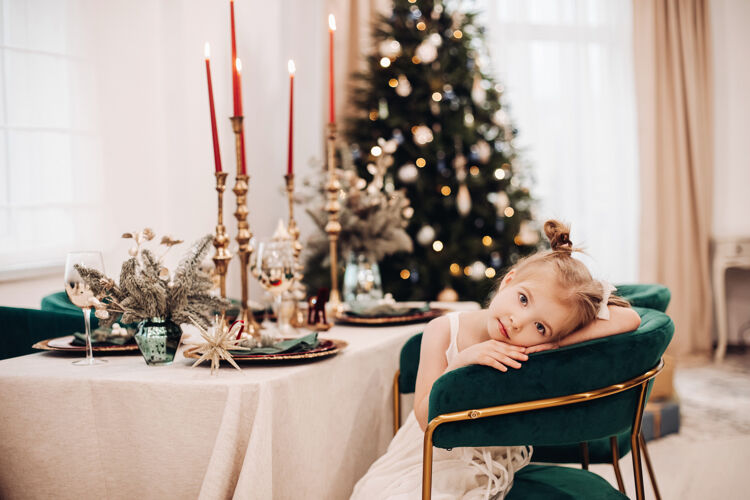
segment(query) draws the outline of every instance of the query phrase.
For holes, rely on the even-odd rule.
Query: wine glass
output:
[[[271,239],[258,242],[251,263],[251,271],[258,280],[263,288],[274,297],[274,313],[277,319],[277,327],[272,334],[274,340],[281,340],[283,334],[291,334],[293,330],[290,324],[288,315],[282,314],[282,295],[291,288],[294,280],[294,258],[292,241],[285,239]]]
[[[78,265],[104,273],[104,268],[102,256],[100,252],[72,252],[67,255],[65,270],[65,289],[69,298],[73,304],[82,309],[85,323],[86,349],[86,358],[73,362],[74,365],[81,366],[89,366],[107,363],[107,360],[99,359],[95,359],[92,352],[91,339],[90,314],[92,305],[90,300],[94,295],[90,288],[83,280],[74,265]]]

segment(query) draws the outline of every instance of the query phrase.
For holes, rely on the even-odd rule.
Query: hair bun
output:
[[[573,248],[572,242],[570,240],[570,227],[557,220],[547,220],[544,224],[544,231],[550,243],[551,249],[554,251],[563,251],[572,252]]]

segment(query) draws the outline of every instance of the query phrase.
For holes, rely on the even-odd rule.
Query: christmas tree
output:
[[[347,122],[344,133],[359,175],[368,177],[368,168],[383,152],[377,140],[396,140],[397,148],[392,153],[394,163],[386,183],[396,190],[404,190],[413,210],[406,230],[414,242],[412,253],[402,252],[387,256],[380,262],[384,290],[399,300],[435,300],[442,291],[445,299],[454,290],[461,299],[483,301],[499,275],[522,256],[533,252],[539,243],[539,232],[531,221],[532,201],[527,187],[531,181],[529,169],[516,154],[512,143],[516,132],[501,104],[502,88],[489,74],[489,59],[485,49],[483,27],[476,25],[476,13],[462,12],[438,0],[394,0],[392,14],[377,19],[373,31],[375,52],[367,57],[367,71],[356,76],[353,97],[355,113]]]

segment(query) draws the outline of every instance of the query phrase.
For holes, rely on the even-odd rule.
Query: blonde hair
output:
[[[544,271],[543,267],[551,268],[557,280],[557,285],[564,293],[560,300],[571,307],[570,328],[566,331],[561,332],[560,338],[587,325],[596,319],[605,291],[601,282],[593,278],[584,263],[572,257],[573,251],[583,251],[574,247],[570,239],[570,227],[556,220],[549,220],[544,223],[544,231],[549,241],[551,249],[546,251],[540,251],[517,262],[511,269],[515,273],[514,280],[523,280],[540,273]],[[609,296],[607,304],[626,307],[631,306],[626,300],[613,294]],[[549,272],[544,274],[545,278],[550,276]]]

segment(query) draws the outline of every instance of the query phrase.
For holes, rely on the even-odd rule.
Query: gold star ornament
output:
[[[207,330],[190,317],[192,323],[199,329],[201,336],[205,342],[198,345],[195,350],[200,356],[191,367],[197,366],[206,360],[211,360],[211,374],[213,375],[220,365],[220,361],[223,359],[227,361],[238,370],[242,371],[231,355],[230,350],[250,350],[250,348],[239,346],[240,340],[237,339],[238,333],[242,327],[242,322],[237,322],[230,328],[223,318]]]

